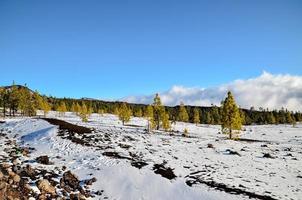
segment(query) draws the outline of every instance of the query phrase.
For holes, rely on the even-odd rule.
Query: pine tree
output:
[[[82,108],[78,102],[77,102],[75,106],[75,113],[78,115],[80,115],[80,112]]]
[[[88,110],[86,105],[83,101],[82,104],[82,105],[79,111],[79,116],[82,120],[82,122],[87,122],[88,120]]]
[[[286,111],[286,123],[291,124],[293,123],[293,119],[291,113],[288,111]]]
[[[77,107],[76,109],[76,105],[73,101],[71,108],[71,112],[72,112],[76,113],[77,111],[76,112]]]
[[[142,114],[142,110],[143,109],[139,108],[135,111],[135,116],[138,117],[142,117],[143,113]]]
[[[161,100],[159,94],[157,93],[154,99],[153,105],[154,111],[154,118],[156,125],[156,129],[159,130],[161,123],[164,111],[164,108],[161,102]]]
[[[193,120],[196,125],[198,125],[200,122],[200,117],[198,108],[194,108],[194,120]]]
[[[214,106],[212,110],[213,125],[214,124],[221,124],[221,116],[219,112],[219,110],[217,106]]]
[[[60,116],[64,116],[65,112],[67,112],[67,110],[66,105],[64,101],[62,101],[57,109],[57,111],[58,111]]]
[[[189,120],[189,117],[186,109],[183,102],[181,102],[179,110],[179,114],[178,117],[179,121],[186,122],[190,121]]]
[[[213,121],[210,111],[207,111],[206,114],[206,124],[212,124],[213,122]]]
[[[44,117],[46,117],[46,116],[51,109],[50,105],[49,104],[47,101],[47,99],[43,99],[42,105],[42,109],[44,113]]]
[[[150,105],[149,104],[146,110],[146,114],[145,115],[148,121],[148,132],[152,132],[150,131],[154,129],[156,125],[154,119],[154,111],[152,106]]]
[[[119,110],[119,115],[118,115],[120,120],[122,121],[123,125],[125,125],[125,123],[129,122],[131,117],[131,111],[129,107],[128,107],[126,103],[122,103],[122,104]]]
[[[19,102],[19,92],[17,86],[16,87],[15,83],[14,81],[11,88],[10,101],[10,111],[14,112],[13,113],[13,116],[15,116],[15,114],[18,110]]]
[[[239,111],[240,112],[241,124],[246,124],[245,118],[245,114],[241,108]]]
[[[162,118],[161,116],[162,120],[162,126],[165,131],[169,131],[171,129],[171,125],[169,119],[169,114],[164,111],[162,114]]]
[[[239,131],[241,130],[242,122],[240,115],[240,113],[237,105],[236,104],[235,100],[231,92],[229,91],[226,98],[222,103],[222,132],[226,134],[228,134],[230,139],[233,139],[233,130],[237,130]]]

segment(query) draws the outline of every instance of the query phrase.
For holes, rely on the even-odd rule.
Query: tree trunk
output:
[[[229,132],[229,139],[232,139],[232,129],[230,127]]]

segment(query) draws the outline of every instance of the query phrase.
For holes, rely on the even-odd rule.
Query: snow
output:
[[[146,120],[141,118],[132,118],[127,126],[123,126],[116,116],[108,114],[101,115],[93,114],[87,123],[81,122],[79,118],[72,113],[66,113],[64,117],[58,117],[56,112],[50,112],[48,116],[61,119],[75,124],[95,128],[95,140],[90,140],[91,146],[83,146],[72,142],[57,135],[58,127],[54,126],[43,120],[27,118],[6,120],[5,124],[0,124],[0,130],[4,130],[21,145],[37,148],[30,156],[34,158],[43,155],[48,155],[57,167],[66,166],[82,179],[97,178],[91,189],[96,191],[105,190],[103,195],[111,199],[220,199],[250,199],[246,196],[230,194],[225,192],[219,191],[202,184],[197,184],[190,187],[186,184],[187,176],[193,173],[204,180],[214,181],[231,187],[240,188],[257,194],[270,196],[277,199],[302,199],[302,173],[301,169],[302,163],[302,126],[293,127],[288,125],[247,126],[240,137],[248,139],[263,140],[259,142],[248,142],[227,140],[225,135],[219,134],[220,126],[199,125],[180,123],[173,125],[173,130],[182,132],[187,127],[191,137],[187,138],[181,137],[181,133],[171,136],[167,133],[159,131],[152,134],[146,134]],[[131,152],[149,164],[141,169],[131,166],[131,161],[124,159],[114,159],[102,155],[104,151],[115,152],[128,157]],[[166,162],[165,166],[172,168],[177,178],[169,180],[155,173],[152,168],[154,164],[160,164]],[[241,155],[229,155],[228,149],[239,153]],[[263,153],[268,153],[275,158],[264,158]],[[122,148],[121,144],[128,144],[130,148]],[[109,140],[104,140],[106,134],[110,136]],[[207,144],[212,144],[215,148],[208,148]],[[100,199],[96,195],[95,199]]]

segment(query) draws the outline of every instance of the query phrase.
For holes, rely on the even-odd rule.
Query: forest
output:
[[[51,96],[42,95],[37,91],[33,91],[26,86],[16,85],[14,83],[10,86],[0,87],[0,105],[2,116],[14,116],[18,115],[29,116],[35,116],[37,110],[42,110],[46,113],[51,110],[62,112],[62,113],[67,111],[76,112],[86,116],[92,113],[105,113],[118,114],[119,110],[125,102],[115,101],[105,101],[93,99],[81,98],[83,99],[63,98],[58,98]],[[185,105],[185,102],[180,102],[180,105],[172,107],[170,106],[164,106],[169,119],[172,123],[178,121],[206,124],[220,125],[221,123],[222,110],[220,106],[201,107]],[[240,112],[240,116],[244,125],[259,124],[294,124],[297,122],[302,121],[302,116],[301,112],[293,112],[283,108],[279,110],[272,110],[261,108],[257,108],[252,107],[248,109],[239,108]],[[147,117],[148,105],[138,104],[126,103],[129,108],[130,115],[136,117]],[[185,117],[179,115],[181,110],[185,111]],[[197,121],[196,117],[200,118]]]

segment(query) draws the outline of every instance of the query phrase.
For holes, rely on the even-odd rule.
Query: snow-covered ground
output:
[[[283,125],[247,126],[241,136],[242,138],[262,141],[235,141],[227,140],[225,135],[219,134],[220,126],[197,125],[182,123],[173,124],[173,131],[181,131],[172,135],[164,132],[146,133],[146,120],[139,118],[134,118],[124,127],[116,116],[107,114],[103,115],[93,114],[87,123],[81,122],[79,118],[72,113],[66,113],[64,117],[59,118],[68,122],[79,125],[94,128],[94,133],[88,137],[76,136],[88,142],[88,146],[74,143],[57,135],[58,128],[41,119],[17,119],[7,120],[5,124],[0,124],[0,130],[23,145],[33,147],[37,149],[30,156],[34,158],[41,155],[48,155],[57,167],[66,166],[82,179],[96,177],[97,181],[90,189],[97,191],[104,190],[102,196],[95,196],[95,199],[107,198],[112,199],[242,199],[250,199],[245,195],[231,194],[208,186],[204,182],[222,184],[230,188],[235,188],[252,193],[277,199],[302,199],[302,125],[295,127]],[[154,172],[154,164],[162,164],[168,168],[172,168],[177,178],[170,180]],[[131,159],[119,159],[103,156],[104,152],[113,152],[123,157],[134,158],[148,164],[140,169],[134,167]],[[186,127],[189,131],[190,137],[181,137],[181,133]],[[6,154],[2,151],[6,145],[0,145],[0,156]],[[55,111],[50,113],[48,117],[58,118]],[[187,184],[201,179],[203,183]],[[263,157],[269,154],[272,158]],[[52,166],[41,166],[48,168]]]

